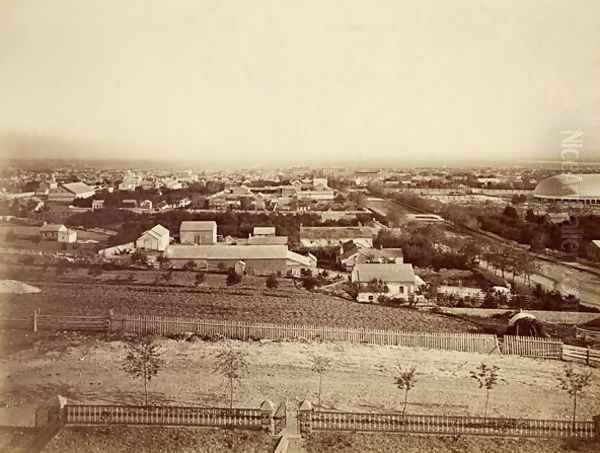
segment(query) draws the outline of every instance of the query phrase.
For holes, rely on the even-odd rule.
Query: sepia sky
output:
[[[0,0],[0,134],[18,140],[32,135],[86,143],[104,143],[118,146],[127,157],[216,160],[319,159],[381,159],[449,161],[455,159],[560,159],[560,130],[584,130],[583,160],[600,159],[600,0],[255,0]],[[81,157],[103,157],[83,145],[76,153]],[[43,146],[39,147],[40,156],[50,152]]]

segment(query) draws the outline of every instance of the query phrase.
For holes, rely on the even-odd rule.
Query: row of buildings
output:
[[[286,236],[277,236],[274,227],[255,227],[253,233],[245,240],[229,243],[217,242],[217,224],[213,221],[185,221],[180,224],[179,235],[179,243],[172,243],[169,229],[158,225],[146,231],[135,241],[134,248],[152,257],[161,256],[169,262],[172,268],[181,269],[193,263],[195,268],[201,270],[220,270],[242,266],[246,273],[258,275],[278,274],[283,275],[288,274],[299,275],[304,271],[317,269],[317,259],[311,254],[303,255],[289,250]]]

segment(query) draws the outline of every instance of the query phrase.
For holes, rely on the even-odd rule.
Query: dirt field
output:
[[[96,278],[90,276],[83,270],[57,277],[53,270],[49,270],[39,280],[42,269],[36,269],[36,275],[27,272],[24,266],[22,274],[28,277],[25,281],[41,289],[42,293],[31,295],[0,295],[0,317],[30,316],[37,307],[44,314],[106,314],[111,307],[116,312],[235,320],[255,322],[268,322],[380,328],[396,328],[411,331],[424,331],[428,332],[445,331],[458,332],[477,331],[477,326],[467,321],[410,309],[361,304],[336,297],[294,288],[290,280],[280,278],[280,286],[276,291],[265,288],[265,278],[245,276],[242,284],[231,287],[226,287],[224,275],[207,274],[206,281],[200,288],[193,287],[194,274],[190,272],[174,272],[169,286],[148,284],[160,273],[147,271],[119,272],[107,272]],[[134,283],[124,283],[132,275]]]
[[[306,444],[309,453],[368,453],[391,452],[414,453],[430,452],[441,453],[511,453],[515,452],[530,453],[548,453],[581,452],[591,453],[599,451],[600,443],[589,441],[570,441],[539,439],[527,439],[472,437],[463,436],[458,438],[438,436],[418,436],[354,434],[327,434],[312,437]]]
[[[293,405],[305,399],[316,400],[317,378],[310,370],[310,355],[317,353],[333,358],[333,368],[324,378],[323,407],[335,410],[376,411],[395,411],[401,409],[402,393],[393,385],[392,368],[399,361],[405,366],[417,366],[418,385],[410,394],[409,413],[431,414],[480,415],[483,409],[484,395],[468,375],[481,362],[500,367],[501,382],[490,396],[489,415],[537,418],[568,418],[571,410],[569,397],[558,389],[556,377],[563,372],[564,363],[558,361],[538,360],[509,356],[457,353],[394,347],[340,344],[314,344],[263,342],[247,343],[233,342],[236,346],[248,353],[250,373],[235,396],[235,405],[245,407],[258,407],[265,398],[276,404],[287,398]],[[125,353],[122,341],[104,341],[102,337],[89,337],[60,334],[22,344],[12,352],[3,354],[0,360],[0,402],[10,406],[41,401],[60,393],[75,402],[138,404],[142,399],[142,385],[132,381],[121,371],[120,363]],[[213,372],[214,356],[222,344],[159,339],[165,361],[163,370],[150,386],[153,402],[164,404],[215,406],[226,404],[222,378]],[[586,396],[579,404],[579,419],[590,419],[593,414],[600,414],[600,370],[594,368],[593,383]]]
[[[265,433],[245,430],[229,430],[211,429],[142,427],[80,428],[66,428],[52,439],[42,452],[46,453],[121,453],[153,452],[204,453],[231,452],[264,453],[272,453],[276,445],[276,440]]]

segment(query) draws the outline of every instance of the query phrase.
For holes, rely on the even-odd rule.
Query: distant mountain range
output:
[[[499,167],[516,166],[528,168],[542,167],[546,168],[559,167],[564,161],[547,159],[508,161],[479,159],[441,160],[436,161],[397,159],[378,159],[366,155],[363,159],[350,161],[328,159],[320,161],[311,161],[299,160],[297,156],[282,157],[275,160],[246,159],[235,161],[230,160],[184,159],[154,159],[146,157],[136,157],[147,155],[145,150],[128,146],[66,138],[49,135],[32,133],[0,133],[0,166],[15,166],[21,168],[58,167],[65,166],[107,168],[169,168],[177,169],[188,168],[192,169],[243,168],[277,168],[293,166],[305,166],[315,168],[375,169],[384,168],[440,168]],[[579,162],[580,165],[593,166],[600,165],[600,160],[593,162]]]

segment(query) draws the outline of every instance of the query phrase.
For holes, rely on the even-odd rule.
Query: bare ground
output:
[[[450,352],[394,347],[324,343],[320,344],[261,342],[248,343],[232,342],[247,353],[251,372],[236,395],[236,406],[258,407],[265,398],[276,404],[288,398],[292,405],[306,399],[316,400],[317,377],[310,371],[310,355],[317,353],[333,359],[333,369],[324,376],[323,405],[327,409],[363,411],[395,411],[401,409],[402,393],[394,386],[391,369],[399,361],[405,366],[417,366],[418,385],[410,394],[408,412],[426,414],[479,415],[483,410],[483,394],[468,374],[481,362],[500,367],[501,382],[491,393],[489,415],[536,418],[569,418],[571,410],[569,397],[558,389],[556,377],[563,372],[564,363],[558,361],[538,360],[508,356]],[[43,400],[60,393],[75,402],[138,404],[142,399],[141,384],[130,380],[119,368],[125,352],[124,345],[120,340],[105,341],[99,336],[60,335],[16,343],[18,347],[0,357],[0,401],[6,405],[19,405]],[[222,377],[213,372],[214,356],[222,344],[158,339],[166,364],[149,388],[154,402],[164,404],[215,406],[226,404]],[[592,386],[579,404],[578,418],[590,419],[592,415],[600,414],[600,370],[594,369]]]
[[[138,427],[124,427],[102,427],[98,428],[80,427],[66,428],[50,441],[43,451],[47,453],[122,453],[153,452],[204,453],[231,452],[264,453],[272,453],[277,441],[264,432],[242,430],[186,428]]]

